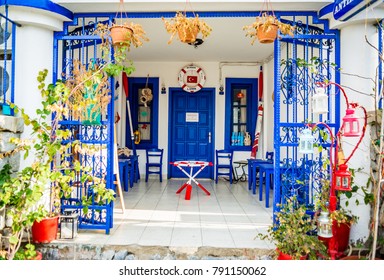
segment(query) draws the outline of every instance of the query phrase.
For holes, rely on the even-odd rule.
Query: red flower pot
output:
[[[294,260],[291,255],[287,254],[281,252],[281,251],[277,249],[275,250],[279,253],[278,254],[277,260]],[[307,256],[304,256],[300,257],[300,260],[306,260],[307,258]]]
[[[32,239],[34,243],[49,243],[57,238],[58,228],[58,222],[59,216],[54,217],[45,218],[39,222],[35,222],[32,227]]]
[[[344,251],[348,249],[350,233],[350,229],[351,225],[348,221],[348,223],[342,223],[338,224],[337,221],[333,221],[333,227],[332,234],[333,232],[333,237],[329,238],[317,237],[320,238],[318,239],[323,241],[325,245],[329,248],[329,243],[332,238],[336,239],[334,241],[337,245],[337,255],[343,255]]]

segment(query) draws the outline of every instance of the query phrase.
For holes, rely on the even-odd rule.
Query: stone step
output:
[[[177,247],[155,246],[125,245],[99,245],[59,243],[50,243],[48,244],[39,244],[35,246],[43,255],[43,260],[267,260],[271,259],[272,251],[267,249],[243,248],[228,248],[200,247],[196,248],[192,247]]]

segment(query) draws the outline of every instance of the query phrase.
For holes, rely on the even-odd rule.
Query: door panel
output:
[[[213,162],[213,137],[210,142],[209,135],[213,133],[214,115],[214,89],[205,88],[195,93],[189,93],[177,88],[170,88],[170,119],[169,156],[170,162],[185,160],[193,160]],[[185,178],[185,175],[176,167],[170,165],[169,178]],[[201,178],[213,178],[213,167],[207,167],[196,177]]]

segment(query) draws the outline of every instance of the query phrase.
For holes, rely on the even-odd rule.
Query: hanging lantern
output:
[[[313,147],[314,141],[314,137],[312,136],[312,132],[309,128],[305,128],[299,137],[299,143],[298,150],[299,148],[299,153],[308,154],[312,154],[314,151]]]
[[[355,110],[351,108],[348,108],[346,111],[346,115],[347,116],[343,117],[343,127],[344,131],[343,132],[343,136],[348,137],[357,137],[361,135],[360,123],[359,118],[355,116]]]
[[[338,170],[336,170],[334,174],[335,178],[336,185],[335,186],[335,190],[342,191],[351,191],[351,173],[347,170],[348,168],[349,167],[345,164],[341,164]]]
[[[329,213],[322,210],[318,219],[318,236],[325,238],[329,238],[333,236],[332,233],[332,225],[331,221],[329,217]]]
[[[328,97],[325,93],[325,89],[321,87],[319,87],[315,89],[315,93],[312,98],[312,107],[313,113],[318,114],[328,113]]]

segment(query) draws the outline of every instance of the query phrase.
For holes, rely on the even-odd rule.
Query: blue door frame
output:
[[[190,93],[185,91],[180,88],[169,88],[169,131],[168,158],[170,162],[184,160],[193,160],[214,162],[214,127],[215,105],[215,88],[204,88],[195,93]],[[170,165],[168,171],[168,178],[183,178],[186,176],[176,167]],[[201,178],[208,178],[213,179],[213,168],[207,167],[196,177]]]

